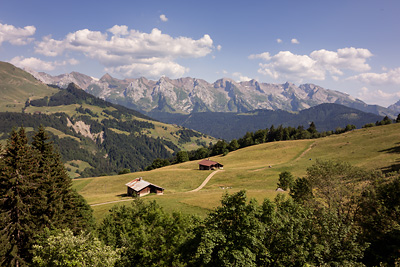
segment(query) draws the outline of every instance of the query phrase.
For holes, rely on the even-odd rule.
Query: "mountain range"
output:
[[[171,79],[162,76],[158,81],[149,80],[143,77],[135,79],[117,79],[108,74],[98,79],[76,72],[56,76],[52,76],[46,73],[27,70],[37,79],[44,83],[66,88],[72,81],[87,92],[102,99],[128,107],[150,115],[155,112],[181,113],[186,114],[200,112],[246,112],[259,109],[276,110],[283,110],[291,112],[296,112],[325,103],[334,103],[357,109],[362,111],[395,118],[400,111],[400,102],[387,108],[376,105],[369,105],[362,101],[342,92],[324,88],[313,84],[302,84],[298,86],[289,82],[282,84],[261,83],[255,80],[240,82],[225,78],[220,79],[213,83],[209,83],[205,80],[187,77],[178,79]]]
[[[45,127],[51,139],[59,149],[63,160],[71,177],[77,177],[98,176],[102,174],[114,174],[127,169],[134,171],[142,170],[158,158],[170,158],[177,152],[181,150],[194,150],[200,147],[206,146],[211,142],[216,142],[215,139],[198,132],[178,126],[162,123],[131,109],[102,100],[84,91],[73,83],[69,84],[64,90],[54,86],[49,86],[39,81],[28,73],[8,63],[0,62],[0,146],[6,145],[8,136],[12,129],[24,126],[29,135],[41,125]]]

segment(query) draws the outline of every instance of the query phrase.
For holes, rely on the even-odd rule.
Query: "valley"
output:
[[[147,201],[155,200],[168,212],[176,211],[204,216],[212,209],[219,205],[222,195],[228,192],[230,193],[245,189],[249,197],[254,198],[261,202],[265,198],[273,199],[278,193],[276,191],[279,174],[284,171],[290,171],[296,177],[303,177],[306,173],[306,169],[314,164],[318,160],[344,161],[367,170],[400,170],[400,156],[398,152],[400,123],[390,125],[361,129],[338,135],[334,135],[318,139],[274,142],[251,146],[230,153],[225,156],[220,156],[209,158],[224,165],[224,170],[215,174],[203,189],[197,192],[188,192],[198,187],[212,171],[198,171],[198,160],[169,166],[146,172],[138,172],[124,175],[100,177],[74,180],[74,186],[87,200],[89,204],[94,204],[127,199],[126,194],[126,183],[138,177],[142,177],[146,180],[165,188],[164,195],[150,195],[142,198]],[[99,220],[105,216],[114,203],[107,205],[93,206],[95,217]],[[117,205],[129,205],[128,202],[121,202]]]
[[[243,99],[227,103],[230,112],[193,112],[189,114],[180,114],[165,97],[156,94],[157,106],[145,114],[125,106],[139,108],[123,100],[125,107],[88,94],[73,82],[63,89],[52,85],[45,85],[25,72],[6,63],[1,63],[0,69],[6,78],[0,81],[3,91],[0,116],[0,142],[3,146],[1,158],[3,194],[10,204],[2,206],[4,216],[10,210],[19,212],[21,207],[31,209],[26,215],[39,223],[27,228],[24,246],[38,254],[41,247],[34,246],[34,232],[49,236],[43,244],[47,247],[55,234],[61,239],[56,244],[64,244],[64,240],[81,238],[85,233],[77,234],[82,229],[99,235],[100,241],[83,241],[97,250],[106,243],[108,252],[98,254],[110,261],[134,252],[145,251],[144,262],[155,259],[164,262],[153,249],[162,243],[161,250],[167,247],[169,260],[176,259],[184,265],[202,260],[202,255],[192,258],[192,253],[211,241],[217,236],[234,240],[238,234],[241,241],[252,233],[264,252],[254,251],[259,257],[280,258],[282,248],[300,262],[328,262],[335,251],[325,253],[324,259],[316,258],[319,247],[329,248],[338,241],[341,248],[339,254],[351,254],[342,262],[364,260],[362,253],[368,255],[379,247],[389,248],[396,240],[382,246],[376,238],[374,224],[382,218],[388,221],[378,233],[379,238],[393,237],[396,230],[396,209],[387,209],[398,196],[386,195],[396,192],[400,167],[399,144],[400,116],[395,121],[387,116],[369,113],[334,103],[325,103],[296,111],[252,109]],[[138,199],[127,196],[126,184],[139,177],[163,190],[162,196],[151,193]],[[298,260],[297,251],[284,243],[291,240],[292,234],[301,237],[293,242],[302,246],[310,243],[302,237],[311,238],[318,245],[300,248],[299,254],[311,250],[309,258]],[[223,164],[223,170],[199,170],[199,161],[205,157]],[[294,177],[289,191],[276,190],[284,172]],[[49,225],[71,229],[54,234],[43,230]],[[60,153],[60,161],[57,154],[46,154],[46,148],[52,144]],[[14,240],[7,230],[3,236],[9,246]],[[21,249],[24,259],[31,261],[30,250]],[[350,241],[359,236],[357,229],[362,229],[362,239],[347,246]],[[240,94],[240,90],[230,80],[229,90]],[[19,217],[6,216],[15,225],[20,224]],[[362,213],[352,210],[352,197]],[[103,80],[115,83],[119,81],[108,75]],[[10,203],[23,198],[25,206]],[[257,232],[242,230],[242,226],[250,226]],[[246,241],[244,245],[254,249],[253,242]],[[207,111],[201,103],[196,111]],[[165,116],[158,121],[148,116]],[[349,215],[356,220],[356,224],[346,219]],[[232,140],[229,144],[214,137]],[[186,95],[175,88],[174,92],[181,96]],[[122,251],[118,248],[127,246],[132,249]],[[124,258],[128,267],[132,259]],[[184,98],[180,98],[180,104],[186,105]],[[236,246],[242,242],[228,241]],[[22,95],[12,93],[22,89]],[[23,152],[21,158],[14,150]],[[64,186],[62,194],[55,193]],[[123,239],[124,244],[113,243]],[[45,204],[36,205],[39,199]],[[28,219],[24,225],[33,224]],[[342,208],[350,208],[342,214]],[[363,246],[370,241],[371,247]],[[57,184],[60,177],[64,183]],[[226,248],[223,240],[221,248]]]

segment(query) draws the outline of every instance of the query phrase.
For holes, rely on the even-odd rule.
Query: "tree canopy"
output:
[[[69,228],[75,231],[84,229],[89,231],[93,226],[93,220],[90,208],[82,197],[71,189],[71,182],[61,162],[59,154],[55,151],[46,134],[43,127],[40,127],[33,138],[32,146],[29,144],[24,128],[12,131],[6,146],[0,157],[0,227],[1,231],[0,264],[18,266],[25,265],[30,261],[32,256],[30,250],[34,242],[34,237],[43,233],[44,229]]]

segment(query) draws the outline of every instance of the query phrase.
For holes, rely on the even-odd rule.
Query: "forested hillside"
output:
[[[29,74],[4,62],[0,67],[2,78],[1,82],[2,99],[4,106],[0,115],[0,141],[4,144],[9,132],[14,128],[26,127],[28,136],[42,124],[50,133],[51,139],[58,148],[71,177],[84,177],[142,170],[157,158],[170,158],[178,151],[184,149],[189,150],[208,145],[213,139],[195,131],[158,122],[138,112],[119,105],[109,103],[85,92],[72,83],[65,90],[44,85],[37,81]],[[15,91],[24,93],[14,95]]]

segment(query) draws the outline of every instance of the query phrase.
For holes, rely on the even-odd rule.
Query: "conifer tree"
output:
[[[39,167],[38,172],[42,179],[41,190],[46,194],[46,203],[44,203],[44,208],[40,211],[42,215],[41,220],[42,225],[51,228],[63,229],[68,228],[78,233],[82,230],[89,230],[93,227],[94,223],[92,216],[92,211],[82,196],[79,195],[76,191],[71,189],[72,184],[71,179],[68,175],[61,160],[60,154],[54,148],[44,127],[40,126],[37,132],[33,138],[32,146],[39,152]]]
[[[37,155],[28,144],[24,128],[21,128],[18,132],[13,130],[0,163],[0,212],[1,245],[0,266],[22,266],[26,264],[25,259],[29,257],[28,251],[37,228],[37,218],[31,211],[39,204],[38,181],[37,172],[38,166]]]
[[[90,230],[93,226],[92,210],[83,198],[75,191],[71,189],[71,182],[61,161],[60,155],[54,149],[43,127],[40,127],[33,139],[32,146],[29,145],[24,128],[17,131],[13,130],[4,152],[0,154],[0,266],[22,266],[27,264],[31,258],[30,250],[34,242],[34,236],[42,234],[45,228],[55,229],[68,228],[77,233],[83,230]]]
[[[60,155],[55,151],[43,126],[40,126],[37,132],[33,138],[32,146],[39,152],[38,160],[39,164],[38,173],[41,177],[41,189],[46,196],[40,213],[42,214],[41,219],[41,223],[49,228],[54,227],[60,228],[65,220],[63,208],[66,195],[70,194],[72,183],[61,161]]]

